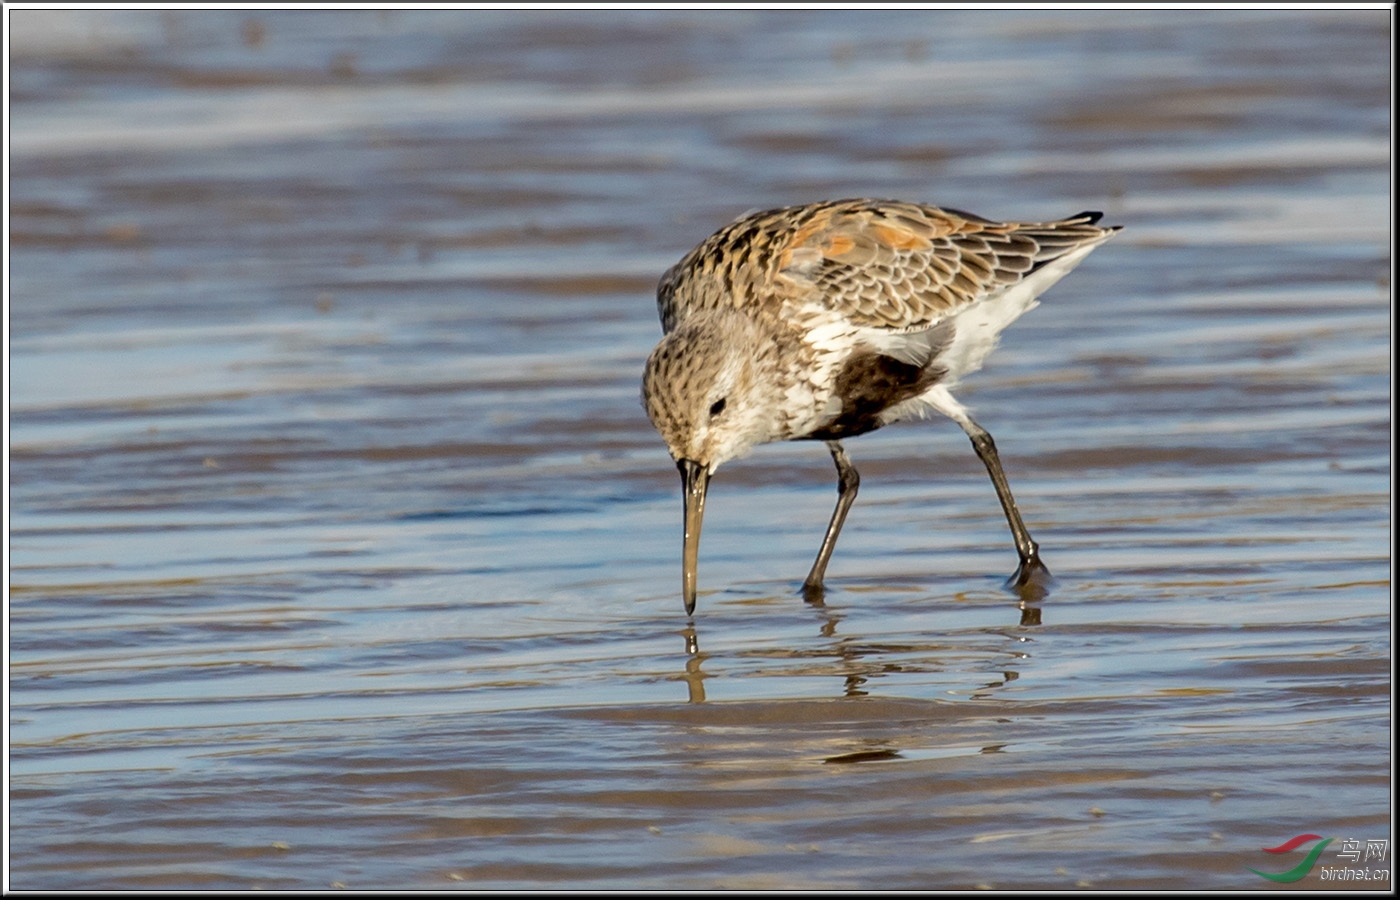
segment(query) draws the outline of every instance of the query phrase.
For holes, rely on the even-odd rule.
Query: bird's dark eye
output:
[[[709,409],[709,414],[711,418],[716,417],[722,413],[726,406],[727,398],[721,398],[713,403]]]

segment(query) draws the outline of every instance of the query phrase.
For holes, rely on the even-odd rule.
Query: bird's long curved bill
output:
[[[683,598],[687,614],[693,614],[695,608],[699,545],[705,501],[710,475],[708,468],[691,460],[680,460],[677,465],[681,474],[684,511],[684,531],[682,560],[683,570]]]

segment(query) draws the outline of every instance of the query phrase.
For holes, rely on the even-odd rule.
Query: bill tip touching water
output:
[[[645,363],[642,403],[681,473],[683,505],[682,592],[687,614],[695,612],[700,535],[708,486],[716,468],[766,442],[822,439],[832,455],[838,474],[838,499],[821,546],[802,588],[807,600],[821,600],[827,565],[861,480],[841,441],[902,420],[940,413],[960,424],[991,477],[1015,542],[1020,564],[1007,585],[1025,597],[1043,597],[1052,579],[1014,501],[991,436],[951,393],[963,376],[979,370],[1005,328],[1038,303],[1037,297],[1121,228],[1100,226],[1097,211],[1046,222],[998,222],[960,211],[897,201],[852,199],[783,208],[744,215],[707,238],[661,277],[656,298],[664,335]]]

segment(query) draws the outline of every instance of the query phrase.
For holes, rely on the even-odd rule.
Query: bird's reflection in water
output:
[[[870,695],[864,688],[869,679],[870,667],[860,662],[869,650],[837,637],[838,626],[845,615],[825,605],[825,593],[806,591],[803,598],[820,620],[819,634],[822,638],[834,641],[832,652],[846,670],[842,692],[844,697],[861,697]],[[693,625],[689,625],[680,632],[684,640],[686,659],[684,673],[677,677],[688,685],[688,703],[703,703],[706,699],[704,681],[708,676],[700,668],[709,656],[700,650],[697,633]],[[1038,626],[1042,624],[1041,608],[1038,604],[1044,593],[1033,599],[1023,597],[1017,605],[1020,626]],[[1003,680],[985,684],[985,688],[998,688],[1018,677],[1018,673],[1009,671],[1004,673]]]
[[[824,592],[804,592],[804,598],[807,605],[815,612],[822,623],[820,630],[821,637],[832,638],[836,635],[837,625],[844,616],[840,613],[828,608],[825,603]]]
[[[981,687],[968,694],[969,699],[993,699],[996,695],[996,691],[1004,687],[1010,682],[1019,678],[1018,672],[1008,670],[1002,672],[1002,679],[983,683]]]
[[[1016,607],[1019,611],[1019,626],[1040,626],[1042,622],[1041,608],[1040,603],[1049,595],[1048,586],[1044,581],[1014,588],[1008,581],[1007,588],[1018,596],[1019,600]],[[817,612],[822,621],[820,633],[822,637],[831,638],[836,635],[836,626],[844,616],[826,607],[824,590],[809,590],[804,588],[803,594],[806,604]],[[1045,572],[1045,577],[1049,578],[1049,573]]]
[[[837,639],[833,647],[835,656],[842,661],[844,668],[848,670],[844,677],[843,696],[848,697],[857,697],[868,696],[868,692],[862,688],[868,680],[858,660],[865,654],[856,650],[844,639]],[[814,610],[821,622],[819,633],[824,639],[836,639],[838,625],[844,616],[840,613],[827,607],[824,601],[824,595],[807,592],[803,594],[809,606]]]
[[[703,681],[707,676],[701,670],[701,665],[708,656],[699,650],[697,634],[692,626],[687,626],[681,633],[685,640],[685,649],[686,655],[685,672],[680,678],[687,683],[688,691],[688,703],[703,703],[706,699]]]

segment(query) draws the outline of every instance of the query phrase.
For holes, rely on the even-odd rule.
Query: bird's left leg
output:
[[[956,401],[946,389],[940,386],[924,396],[938,410],[959,424],[971,440],[973,447],[989,473],[1013,536],[1020,560],[1017,572],[1008,580],[1007,586],[1015,590],[1025,598],[1041,599],[1053,580],[1048,569],[1040,559],[1038,545],[1032,538],[1023,521],[1001,464],[992,436],[972,419],[966,408]]]
[[[839,441],[832,440],[826,442],[838,470],[838,499],[818,555],[803,585],[803,597],[811,603],[820,603],[824,594],[823,582],[826,569],[848,512],[858,493],[860,478]]]

